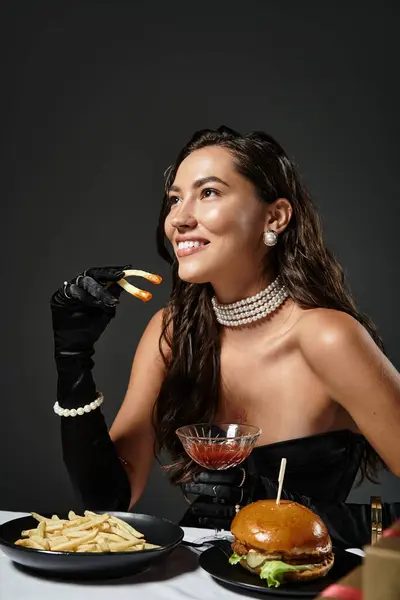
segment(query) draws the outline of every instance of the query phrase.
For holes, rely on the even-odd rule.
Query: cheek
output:
[[[233,237],[237,240],[239,238],[246,240],[255,236],[262,235],[264,221],[261,215],[253,211],[245,210],[241,207],[230,207],[230,211],[220,207],[214,207],[204,213],[201,223],[212,233],[229,237]]]
[[[218,206],[211,207],[207,207],[207,210],[202,211],[202,213],[198,215],[198,221],[211,233],[220,236],[227,236],[231,234],[234,235],[240,227],[240,220],[238,220],[238,216],[236,210],[228,209],[226,207]]]
[[[170,217],[168,216],[165,221],[164,226],[164,232],[169,241],[173,241],[172,240],[174,230],[173,226],[171,224]]]
[[[211,207],[207,209],[209,210],[202,211],[202,214],[199,214],[198,220],[208,229],[212,232],[214,231],[218,233],[226,227],[226,215],[224,215],[224,211],[219,207]]]

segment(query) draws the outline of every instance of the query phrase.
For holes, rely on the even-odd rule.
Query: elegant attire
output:
[[[284,484],[286,490],[310,497],[315,501],[330,502],[344,502],[349,494],[358,471],[363,451],[366,445],[366,440],[362,435],[353,433],[349,430],[339,430],[257,447],[253,451],[249,458],[249,470],[265,476],[276,482],[279,472],[280,464],[283,457],[287,459]]]

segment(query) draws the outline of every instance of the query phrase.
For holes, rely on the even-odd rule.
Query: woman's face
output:
[[[252,183],[236,171],[232,155],[227,149],[215,145],[194,151],[180,165],[174,181],[169,190],[170,210],[165,222],[165,233],[172,245],[179,264],[179,276],[182,280],[193,283],[204,283],[209,282],[213,285],[234,280],[242,274],[260,273],[266,250],[263,239],[268,208],[268,204],[258,199],[256,190]]]

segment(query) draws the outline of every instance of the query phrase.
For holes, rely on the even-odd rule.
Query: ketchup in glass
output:
[[[186,451],[195,462],[207,469],[216,470],[226,469],[242,463],[249,455],[253,447],[244,447],[240,443],[231,442],[233,443],[221,444],[199,444],[197,443],[191,444],[186,449]]]

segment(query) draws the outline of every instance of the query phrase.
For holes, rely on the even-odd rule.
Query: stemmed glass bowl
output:
[[[218,423],[214,424],[198,423],[177,428],[176,432],[187,454],[198,464],[206,469],[217,470],[224,470],[239,465],[248,457],[255,445],[260,435],[261,431],[258,427],[246,424]]]

